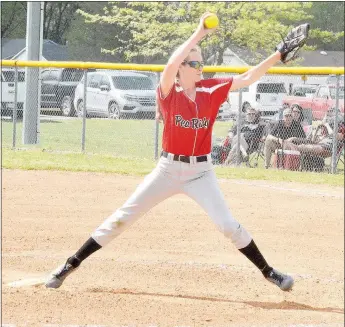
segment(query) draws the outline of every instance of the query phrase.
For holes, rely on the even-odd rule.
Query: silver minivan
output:
[[[154,118],[156,107],[156,97],[154,81],[147,75],[129,71],[117,71],[101,70],[99,71],[91,72],[87,74],[86,114],[89,116],[104,116],[113,119],[120,119],[126,116],[138,116],[139,114],[144,118]],[[84,80],[82,79],[75,90],[74,105],[76,112],[79,117],[83,115],[84,87]]]

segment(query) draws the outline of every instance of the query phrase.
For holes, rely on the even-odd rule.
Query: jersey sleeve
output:
[[[216,78],[208,80],[213,84],[211,87],[211,92],[212,100],[215,101],[219,102],[219,104],[221,104],[226,101],[233,81],[233,80],[232,76],[228,78]]]
[[[227,78],[216,78],[205,80],[203,86],[207,88],[210,93],[212,106],[218,112],[220,106],[226,101],[232,84],[233,79],[234,78],[231,77]]]
[[[172,100],[173,95],[175,87],[175,84],[173,85],[168,94],[164,97],[163,97],[161,89],[160,84],[159,84],[156,90],[156,97],[157,105],[162,113],[162,114],[167,112],[168,110],[169,112],[169,107]]]

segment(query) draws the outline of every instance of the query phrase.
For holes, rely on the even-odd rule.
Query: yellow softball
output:
[[[210,29],[217,27],[219,25],[219,21],[218,17],[214,14],[211,15],[206,18],[205,17],[204,24],[205,28]]]

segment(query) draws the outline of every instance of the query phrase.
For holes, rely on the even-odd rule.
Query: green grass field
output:
[[[97,119],[87,119],[86,124],[86,142],[85,151],[89,153],[100,154],[107,154],[120,157],[154,159],[155,129],[155,120],[119,120]],[[44,149],[50,151],[64,151],[81,152],[82,126],[82,120],[76,119],[68,120],[41,120],[40,129],[40,145],[23,146],[21,140],[23,123],[19,122],[17,125],[17,148],[34,149]],[[12,122],[8,121],[2,121],[2,134],[3,138],[2,145],[7,148],[12,146]],[[217,122],[214,131],[216,136],[223,137],[231,126],[229,122]],[[159,142],[161,141],[162,131],[162,124],[160,124],[159,131]],[[161,143],[158,144],[160,149]]]
[[[84,171],[90,171],[142,176],[150,172],[155,165],[154,156],[154,146],[155,124],[154,120],[125,120],[117,121],[105,119],[88,119],[86,126],[86,142],[85,153],[81,153],[81,141],[82,121],[77,119],[69,119],[71,120],[41,121],[40,130],[40,145],[24,146],[21,141],[22,129],[22,121],[17,124],[17,149],[12,151],[12,122],[2,120],[2,167],[10,169],[49,170]],[[249,179],[256,180],[289,181],[317,184],[325,184],[339,186],[344,185],[344,178],[343,173],[335,175],[328,174],[285,171],[271,169],[239,167],[241,168],[217,167],[216,171],[219,178]],[[216,122],[214,132],[217,137],[224,137],[231,126],[229,122]],[[159,142],[161,140],[162,124],[160,126]]]

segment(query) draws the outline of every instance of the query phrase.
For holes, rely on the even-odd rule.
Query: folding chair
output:
[[[337,146],[336,159],[336,166],[334,167],[338,167],[340,161],[344,167],[344,142],[341,142],[340,145]],[[332,170],[332,160],[330,160],[329,164],[327,164],[325,163],[324,171],[331,172]],[[327,159],[331,159],[331,157],[327,157],[329,158],[324,158]]]
[[[277,122],[273,122],[270,120],[262,120],[265,125],[262,136],[259,140],[254,140],[251,142],[258,141],[259,143],[257,149],[250,153],[248,153],[249,157],[247,161],[246,160],[246,165],[251,168],[259,167],[258,166],[258,164],[260,159],[264,161],[265,156],[264,153],[264,149],[266,137],[268,136],[273,127]]]
[[[304,128],[303,129],[306,135],[307,140],[308,139],[311,139],[313,135],[313,125],[306,125],[302,127]]]

